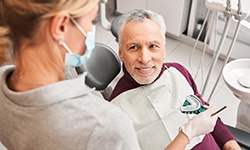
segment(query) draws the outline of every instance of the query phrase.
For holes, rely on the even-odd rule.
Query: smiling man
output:
[[[129,74],[140,84],[149,84],[153,82],[157,77],[160,73],[164,59],[166,51],[165,46],[164,40],[165,41],[164,35],[162,35],[162,32],[157,24],[153,21],[149,19],[145,19],[139,23],[136,21],[131,21],[127,23],[122,32],[120,46],[119,55],[121,60],[124,64]]]
[[[195,82],[187,69],[178,63],[164,63],[164,59],[166,54],[165,41],[166,25],[161,15],[147,10],[138,10],[134,10],[125,14],[120,18],[118,30],[119,48],[119,55],[120,59],[123,63],[123,70],[124,74],[118,82],[110,97],[110,101],[119,107],[130,117],[133,122],[141,148],[144,150],[156,150],[163,149],[167,146],[175,143],[174,149],[201,149],[206,150],[232,149],[241,149],[222,121],[218,119],[212,132],[203,132],[203,134],[195,134],[206,128],[203,121],[189,129],[195,132],[190,136],[185,130],[185,123],[193,119],[194,115],[182,114],[179,109],[182,105],[187,95],[195,95],[200,98],[203,104],[206,104],[197,90]],[[181,133],[186,135],[178,138]],[[177,142],[171,142],[177,139],[180,140]],[[209,116],[207,120],[214,119]],[[186,147],[184,142],[188,140]],[[179,147],[185,145],[181,148]]]

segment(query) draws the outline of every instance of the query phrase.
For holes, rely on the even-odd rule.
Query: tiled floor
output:
[[[211,104],[217,106],[215,107],[219,108],[225,105],[228,106],[226,107],[228,108],[219,114],[220,118],[225,122],[223,123],[234,126],[236,125],[236,121],[237,109],[240,101],[236,98],[234,96],[230,90],[229,90],[225,84],[222,79],[221,79],[213,96],[210,101]],[[194,64],[198,64],[199,59],[201,55],[201,51],[195,51],[192,61],[191,60],[192,67],[190,67],[189,62],[189,57],[192,51],[192,46],[189,46],[175,39],[168,37],[167,38],[167,43],[166,47],[167,51],[166,61],[175,61],[180,63],[189,69],[189,70],[194,77],[195,71],[191,69],[194,67],[198,67]],[[100,24],[97,24],[97,30],[96,41],[102,43],[104,43],[112,48],[117,52],[118,48],[118,45],[111,33],[100,26]],[[216,80],[223,62],[222,61],[218,61],[218,63],[213,75],[212,74],[211,80],[208,85],[207,92],[209,92],[214,84]],[[201,86],[201,75],[200,73],[196,79],[196,80],[198,88],[202,87]],[[211,61],[211,57],[210,55],[206,55],[204,59],[205,60],[205,64]],[[207,98],[209,94],[205,92],[204,97],[205,100]],[[204,69],[205,76],[208,71],[208,69]],[[0,143],[0,150],[5,150],[1,145]],[[113,85],[117,80],[118,79],[114,80]]]

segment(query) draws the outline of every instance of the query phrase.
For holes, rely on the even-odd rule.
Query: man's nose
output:
[[[149,48],[142,48],[140,53],[139,56],[138,60],[142,63],[145,64],[149,63],[151,59],[151,55],[149,50],[147,49]]]

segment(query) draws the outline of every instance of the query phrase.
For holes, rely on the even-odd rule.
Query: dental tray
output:
[[[197,96],[193,95],[188,95],[181,108],[180,109],[181,112],[187,114],[199,114],[201,112],[205,111],[206,109],[202,104],[200,100]]]

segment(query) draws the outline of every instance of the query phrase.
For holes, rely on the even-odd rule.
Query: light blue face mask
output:
[[[86,50],[84,54],[81,56],[77,54],[73,53],[72,52],[66,44],[62,38],[59,42],[60,46],[61,44],[68,52],[65,57],[65,65],[68,67],[77,67],[81,66],[84,62],[85,61],[89,58],[90,58],[92,52],[95,46],[95,29],[96,31],[94,24],[91,32],[87,32],[87,34],[78,23],[72,18],[71,19],[71,20],[73,23],[80,31],[86,38],[85,42],[86,46]]]

